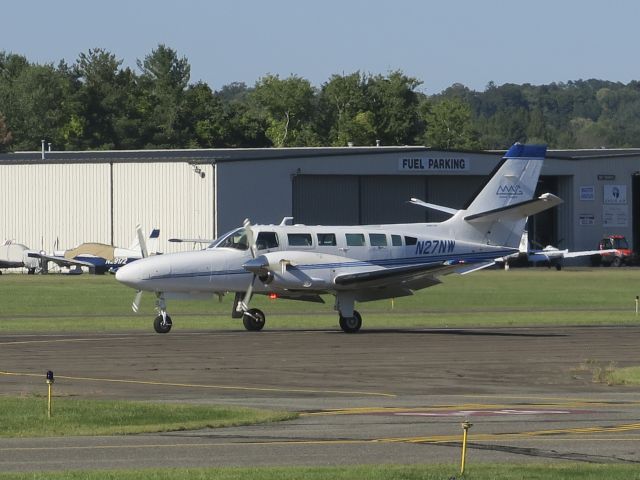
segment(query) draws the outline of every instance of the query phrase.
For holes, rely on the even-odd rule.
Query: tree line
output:
[[[80,54],[74,64],[36,64],[21,55],[0,51],[0,151],[37,150],[42,139],[52,143],[55,150],[319,146],[420,144],[443,149],[505,149],[515,141],[545,143],[554,148],[634,147],[640,145],[640,82],[622,83],[591,79],[541,85],[489,84],[482,93],[456,83],[437,95],[427,95],[419,91],[422,81],[396,70],[385,75],[358,72],[332,76],[318,88],[299,76],[264,75],[252,87],[240,82],[226,85],[216,91],[204,82],[190,83],[190,65],[187,59],[165,45],[160,45],[141,60],[137,60],[137,70],[127,67],[113,54],[99,47]]]

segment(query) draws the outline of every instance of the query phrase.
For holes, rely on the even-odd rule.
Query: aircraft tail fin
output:
[[[471,202],[467,208],[459,211],[447,221],[456,225],[457,237],[461,240],[490,245],[499,245],[518,249],[528,216],[550,208],[562,202],[558,197],[546,193],[538,198],[533,198],[546,152],[546,145],[525,145],[516,143],[508,150],[488,181],[479,193]]]
[[[158,228],[152,230],[150,234],[146,243],[147,249],[149,255],[153,255],[157,253],[158,250],[159,230]],[[128,250],[141,251],[140,243],[137,234],[132,241],[131,245],[130,245]]]

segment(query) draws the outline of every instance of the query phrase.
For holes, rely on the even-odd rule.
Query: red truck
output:
[[[611,234],[603,237],[598,246],[599,250],[614,250],[616,251],[603,253],[592,258],[594,265],[600,264],[604,266],[614,266],[631,265],[633,258],[633,252],[630,248],[626,238],[622,235],[617,235]]]

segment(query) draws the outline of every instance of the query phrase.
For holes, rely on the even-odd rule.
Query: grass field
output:
[[[255,468],[180,469],[121,471],[117,470],[111,471],[57,472],[0,474],[0,480],[108,480],[112,479],[127,480],[283,480],[303,479],[312,480],[444,480],[453,478],[475,480],[640,480],[640,471],[636,465],[621,465],[617,464],[597,465],[581,464],[544,465],[506,465],[478,464],[468,466],[463,477],[454,465],[417,465],[411,466],[383,465],[344,467],[291,467]]]
[[[635,297],[640,294],[640,268],[594,268],[566,269],[559,272],[542,268],[482,271],[463,276],[453,275],[443,277],[443,284],[420,291],[410,297],[358,304],[357,308],[363,315],[363,328],[444,327],[561,325],[584,324],[626,324],[640,321],[635,314]],[[135,292],[119,284],[112,275],[98,276],[86,275],[81,276],[59,275],[38,276],[16,275],[0,275],[0,333],[23,332],[46,332],[142,330],[152,331],[151,321],[154,315],[154,295],[144,294],[141,313],[135,315],[130,308]],[[325,305],[282,300],[270,300],[263,296],[256,296],[251,305],[263,310],[267,316],[267,328],[337,328],[337,316],[333,309],[333,297],[327,296]],[[242,329],[241,322],[230,318],[233,296],[228,294],[222,301],[168,301],[168,309],[174,323],[174,331],[212,329]]]
[[[52,418],[47,417],[47,398],[33,397],[0,397],[0,437],[25,437],[87,435],[110,435],[212,428],[280,421],[295,418],[296,414],[284,412],[261,410],[239,407],[141,402],[84,400],[63,398],[54,398],[52,405]]]

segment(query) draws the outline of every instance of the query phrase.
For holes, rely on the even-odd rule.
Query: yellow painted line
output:
[[[580,404],[604,404],[602,405],[611,404],[616,404],[616,401],[602,400],[596,400],[585,398],[556,397],[552,396],[534,396],[500,395],[501,400],[502,399],[525,400],[531,402],[536,400],[547,401],[552,403],[559,402],[563,403],[570,402]],[[479,398],[477,399],[487,398],[492,399],[497,397],[494,395],[460,395],[464,398]],[[639,405],[640,402],[624,402],[623,405]]]
[[[330,409],[314,412],[307,412],[300,414],[303,416],[323,416],[346,415],[387,414],[392,413],[421,413],[436,412],[452,410],[478,410],[529,409],[533,408],[543,410],[581,408],[608,407],[615,407],[620,408],[638,406],[640,402],[624,402],[624,403],[600,401],[572,401],[570,402],[541,403],[501,404],[489,404],[475,403],[452,405],[440,405],[417,407],[358,407],[342,409]]]
[[[324,390],[304,389],[265,387],[232,386],[224,385],[191,384],[183,383],[118,379],[69,376],[57,375],[55,379],[63,379],[75,381],[85,381],[115,383],[145,385],[188,388],[196,388],[226,390],[247,391],[317,394],[332,394],[350,396],[354,395],[369,396],[396,397],[394,394],[379,392],[371,392],[340,390]],[[38,377],[43,377],[43,374],[23,373],[0,371],[0,375],[11,376]]]
[[[368,439],[337,439],[333,440],[327,439],[301,440],[269,440],[244,442],[223,441],[188,443],[142,444],[85,445],[62,446],[20,447],[0,447],[0,452],[56,451],[73,450],[149,449],[168,448],[204,448],[237,446],[241,447],[248,446],[285,446],[335,445],[368,444],[402,443],[419,444],[432,444],[461,442],[461,435],[437,435],[426,437],[390,438]],[[524,432],[520,434],[486,434],[470,436],[470,443],[482,441],[487,442],[519,439],[533,441],[591,441],[598,442],[603,441],[636,442],[640,439],[639,435],[618,437],[562,438],[543,436],[523,437],[523,435],[536,432]]]

